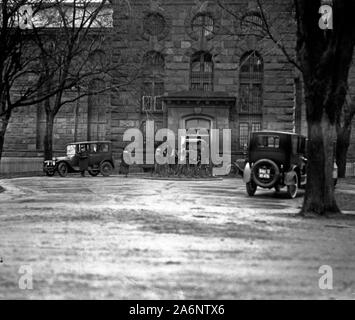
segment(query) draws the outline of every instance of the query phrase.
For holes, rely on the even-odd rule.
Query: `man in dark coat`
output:
[[[79,167],[81,174],[81,176],[85,177],[85,170],[88,170],[89,159],[89,155],[85,145],[81,145],[80,147],[79,156]]]
[[[124,153],[128,153],[128,151],[124,150],[121,155],[121,160],[119,172],[120,173],[125,175],[125,177],[127,177],[129,172],[129,164],[125,162],[124,157]]]

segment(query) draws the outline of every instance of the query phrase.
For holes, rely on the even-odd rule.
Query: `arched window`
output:
[[[90,82],[89,86],[88,107],[88,121],[87,136],[88,140],[104,140],[106,135],[106,107],[108,104],[108,94],[104,91],[105,87],[104,81],[97,79],[95,79]]]
[[[241,59],[240,64],[240,113],[256,114],[260,114],[262,111],[262,95],[263,73],[263,61],[260,55],[255,51],[246,53]]]
[[[160,52],[154,51],[150,51],[146,53],[144,57],[144,63],[145,67],[148,72],[163,72],[165,67],[165,61],[164,57]]]
[[[256,12],[251,12],[249,13],[248,13],[243,17],[241,21],[241,25],[242,33],[245,35],[249,35],[262,36],[264,33],[264,23],[260,13]]]
[[[244,149],[247,144],[249,132],[254,131],[260,131],[262,128],[263,84],[263,70],[264,70],[262,57],[254,50],[243,55],[240,61],[240,78],[239,111],[239,117],[240,121],[239,126],[239,134],[240,148]]]
[[[213,63],[211,54],[204,52],[198,52],[192,56],[191,62],[190,79],[190,84],[191,90],[209,91],[213,91]]]
[[[197,14],[192,21],[192,31],[199,35],[199,37],[207,37],[213,34],[214,28],[214,21],[213,19],[210,15],[206,14]]]
[[[143,85],[142,106],[142,111],[147,112],[149,111],[154,112],[162,112],[163,108],[162,103],[162,97],[164,93],[164,77],[165,61],[164,57],[161,53],[154,51],[149,51],[144,57],[144,66],[146,74]]]
[[[105,65],[107,65],[108,61],[108,59],[104,51],[100,49],[97,49],[89,53],[89,57],[88,55],[90,65],[89,66],[92,70],[97,69],[97,70],[104,69]]]
[[[157,36],[163,33],[166,27],[166,22],[164,17],[159,13],[152,12],[145,16],[143,23],[144,30],[148,34],[152,36]]]

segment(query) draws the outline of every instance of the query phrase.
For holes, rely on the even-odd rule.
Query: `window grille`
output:
[[[239,125],[239,148],[243,150],[247,148],[249,136],[249,123],[245,122],[241,122]]]
[[[163,107],[162,98],[164,91],[164,83],[160,81],[155,79],[151,79],[150,81],[145,83],[144,85],[144,89],[143,90],[144,94],[142,98],[142,111],[163,111]]]
[[[191,90],[212,91],[213,89],[213,67],[212,56],[208,53],[198,53],[192,57],[191,65],[190,84]]]
[[[193,19],[192,24],[192,28],[193,32],[197,32],[200,37],[207,37],[213,34],[214,28],[214,21],[212,17],[210,15],[206,14],[199,14]]]
[[[252,124],[251,131],[254,132],[261,131],[261,123],[259,122],[252,122]]]
[[[152,111],[153,107],[153,101],[152,96],[143,96],[142,99],[142,110],[145,111]]]
[[[240,64],[240,93],[239,106],[240,104],[239,112],[246,114],[262,114],[262,95],[263,89],[262,85],[263,81],[263,62],[261,56],[254,51],[245,54],[242,58]]]
[[[241,22],[241,29],[243,34],[246,35],[251,35],[262,36],[264,32],[264,24],[261,15],[258,13],[248,13],[248,14],[244,16]]]
[[[153,36],[157,36],[164,32],[164,31],[166,27],[166,22],[164,18],[161,14],[157,13],[149,13],[144,19],[144,23],[143,25],[145,30],[149,35]]]
[[[239,130],[239,149],[242,150],[246,150],[248,146],[249,140],[249,136],[250,132],[262,131],[262,116],[260,115],[240,115]]]
[[[142,111],[162,112],[163,110],[162,96],[164,95],[164,88],[163,75],[165,67],[165,62],[164,57],[161,53],[154,51],[150,51],[145,55],[144,59],[144,63],[146,71],[146,78],[143,87],[142,107]]]
[[[164,56],[159,52],[155,51],[151,51],[147,53],[146,53],[144,57],[144,64],[146,69],[153,69],[160,72],[164,70],[165,66],[165,61]]]
[[[106,105],[108,105],[108,96],[106,92],[101,92],[104,88],[105,85],[103,81],[98,79],[96,79],[90,82],[89,88],[90,94],[88,98],[88,129],[87,133],[88,137],[88,140],[104,140],[106,132]]]

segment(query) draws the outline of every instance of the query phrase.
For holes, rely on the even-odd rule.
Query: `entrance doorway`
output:
[[[187,131],[191,132],[192,135],[194,131],[195,132],[197,133],[198,130],[205,129],[204,131],[206,131],[210,132],[211,124],[211,120],[204,118],[190,118],[185,121],[185,127]]]
[[[211,120],[204,118],[190,118],[185,121],[185,128],[187,132],[186,137],[187,162],[191,164],[201,164],[201,160],[207,158],[209,162],[209,150],[211,127]]]

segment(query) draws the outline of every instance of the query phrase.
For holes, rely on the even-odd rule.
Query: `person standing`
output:
[[[129,164],[125,161],[124,156],[124,154],[128,155],[128,151],[126,150],[124,150],[121,155],[121,159],[119,173],[124,174],[126,178],[127,177],[129,172]]]
[[[81,175],[83,178],[85,175],[85,170],[88,170],[89,159],[89,155],[87,150],[86,149],[86,145],[80,145],[79,160],[79,167]]]

